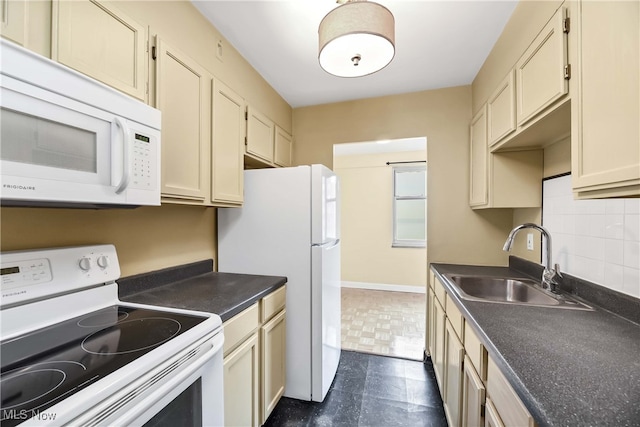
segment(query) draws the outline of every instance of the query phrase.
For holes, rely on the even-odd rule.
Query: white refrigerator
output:
[[[284,276],[288,278],[286,293],[286,384],[284,396],[302,400],[323,401],[334,378],[340,358],[341,338],[341,311],[339,188],[338,177],[323,164],[284,168],[248,170],[244,172],[244,203],[242,208],[226,208],[218,210],[218,272],[228,272]]]

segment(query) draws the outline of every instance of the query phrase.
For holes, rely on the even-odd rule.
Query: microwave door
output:
[[[2,200],[28,200],[59,201],[83,203],[116,203],[124,201],[124,195],[116,194],[116,189],[122,191],[127,170],[123,162],[128,160],[124,153],[117,156],[115,150],[127,149],[126,136],[128,131],[125,121],[115,119],[114,115],[47,91],[31,87],[29,95],[3,86],[2,91],[2,106],[0,112],[0,156],[2,168]]]

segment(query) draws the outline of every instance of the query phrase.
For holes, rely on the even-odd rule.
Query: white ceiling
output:
[[[318,26],[323,17],[338,4],[333,0],[192,0],[194,4],[239,52],[292,107],[298,107],[470,84],[476,75],[517,4],[515,0],[488,1],[484,0],[459,1],[455,0],[377,0],[394,14],[396,29],[396,54],[391,64],[379,72],[365,77],[346,79],[330,75],[321,69],[318,63]]]

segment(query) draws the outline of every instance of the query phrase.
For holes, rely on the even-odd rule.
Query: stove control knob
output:
[[[103,255],[98,257],[97,262],[98,266],[103,269],[107,268],[109,265],[109,259],[108,257]]]
[[[87,271],[91,269],[91,259],[86,257],[84,257],[79,260],[79,266],[83,271]]]

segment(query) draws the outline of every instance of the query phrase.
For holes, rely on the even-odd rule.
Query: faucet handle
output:
[[[558,263],[556,263],[553,270],[554,274],[558,276],[559,277],[563,277],[560,271],[560,268]]]

